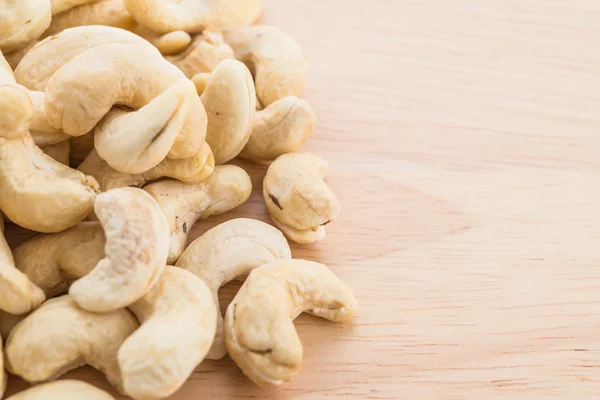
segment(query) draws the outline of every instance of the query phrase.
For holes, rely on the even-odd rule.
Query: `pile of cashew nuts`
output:
[[[0,341],[0,399],[6,386],[6,370],[35,385],[9,399],[112,399],[110,395],[82,381],[54,380],[68,371],[86,364],[98,369],[119,392],[138,400],[166,398],[176,392],[204,359],[219,359],[228,354],[250,380],[263,387],[291,380],[301,367],[304,349],[292,322],[302,311],[333,321],[350,321],[358,308],[353,292],[323,264],[293,258],[288,241],[306,244],[324,239],[326,225],[339,216],[340,204],[324,180],[329,164],[317,155],[298,151],[315,127],[316,119],[310,104],[301,99],[307,63],[300,46],[278,27],[254,24],[262,12],[262,0],[0,0],[0,208],[3,220],[41,234],[11,250],[6,242],[0,218],[0,331],[5,342]],[[195,222],[232,210],[249,199],[253,186],[243,168],[225,164],[237,157],[257,163],[270,163],[262,184],[263,197],[273,225],[250,218],[235,218],[210,229],[188,245],[188,235]],[[223,315],[219,310],[218,289],[234,279],[245,282]]]

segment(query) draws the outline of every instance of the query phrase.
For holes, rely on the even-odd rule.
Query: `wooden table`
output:
[[[203,363],[173,399],[285,398],[460,399],[598,399],[600,395],[600,162],[600,3],[594,0],[303,0],[268,0],[264,22],[278,24],[299,40],[308,55],[310,68],[305,95],[318,114],[318,129],[303,149],[318,152],[330,161],[329,183],[338,194],[344,210],[339,220],[329,225],[326,240],[315,245],[293,247],[294,256],[324,262],[354,289],[361,306],[354,324],[339,325],[304,315],[296,323],[305,347],[304,366],[294,382],[265,390],[252,385],[229,359]],[[195,226],[196,235],[226,219],[248,214],[267,220],[258,188],[265,168],[243,164],[251,171],[256,189],[251,200],[239,210]],[[86,368],[68,374],[107,387],[101,375]],[[11,380],[9,393],[22,386]],[[230,299],[236,287],[224,289]]]

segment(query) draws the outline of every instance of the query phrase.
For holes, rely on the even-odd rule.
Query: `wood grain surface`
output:
[[[295,381],[270,390],[253,386],[229,358],[216,362],[205,361],[173,399],[319,399],[323,398],[416,399],[600,399],[600,199],[598,154],[600,150],[600,3],[595,0],[268,0],[263,21],[279,25],[296,38],[306,50],[310,67],[305,95],[318,114],[318,129],[303,149],[319,153],[330,161],[329,184],[339,195],[343,210],[339,220],[329,225],[326,240],[314,245],[293,246],[293,256],[324,262],[354,290],[361,306],[354,324],[337,324],[302,315],[296,323],[305,348],[304,365]],[[251,172],[256,189],[250,201],[238,210],[194,226],[194,237],[222,221],[244,215],[268,220],[259,189],[266,167],[240,163]],[[109,387],[100,373],[84,368],[66,375]],[[10,379],[9,394],[23,388],[23,382]],[[237,287],[229,286],[223,291],[229,299]]]

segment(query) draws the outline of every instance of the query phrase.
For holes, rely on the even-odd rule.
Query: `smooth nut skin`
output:
[[[324,238],[325,234],[325,226],[336,218],[340,211],[339,201],[323,180],[328,168],[327,162],[319,156],[309,153],[290,153],[279,157],[270,165],[263,181],[263,196],[273,222],[289,239],[298,243],[311,243]]]
[[[170,62],[178,67],[189,79],[198,73],[207,72],[212,72],[218,64],[227,59],[235,59],[235,54],[229,45],[224,41],[222,33],[218,31],[205,30],[200,34],[191,39],[191,43],[180,53],[164,57]]]
[[[13,328],[6,342],[5,353],[7,370],[31,383],[36,383],[54,379],[71,370],[86,364],[100,370],[117,390],[122,391],[122,381],[117,359],[117,352],[121,345],[139,326],[134,316],[125,308],[105,313],[93,313],[78,307],[72,296],[66,295],[47,301]]]
[[[100,389],[92,385],[82,381],[70,380],[61,380],[57,381],[35,386],[18,393],[7,398],[6,400],[94,400],[115,400],[112,396]]]
[[[231,160],[241,152],[249,139],[256,106],[256,96],[252,76],[244,64],[236,60],[225,60],[219,64],[211,74],[201,97],[207,113],[208,121],[206,140],[212,148],[216,164],[223,164]]]
[[[204,358],[210,347],[214,337],[216,328],[217,308],[211,298],[211,292],[204,282],[193,274],[180,268],[167,265],[158,282],[145,296],[129,307],[141,323],[141,327],[124,342],[119,351],[118,358],[123,378],[125,393],[135,399],[161,399],[169,396],[178,390],[190,376],[194,369]]]
[[[303,353],[303,349],[292,320],[303,311],[329,320],[339,322],[351,320],[357,309],[357,303],[351,290],[324,265],[304,260],[278,260],[253,270],[227,309],[224,330],[226,347],[231,357],[247,376],[257,384],[262,386],[279,384],[291,380],[301,367]]]
[[[235,279],[243,281],[252,270],[277,259],[291,259],[291,251],[286,239],[280,231],[270,225],[257,220],[245,218],[238,218],[223,223],[209,230],[190,244],[177,261],[176,266],[186,269],[202,279],[209,287],[216,306],[218,309],[218,291],[220,287]],[[223,317],[218,312],[217,333],[207,359],[220,359],[226,355],[223,334]]]
[[[263,0],[124,0],[125,7],[139,23],[146,26],[159,33],[166,33],[179,30],[190,32],[200,32],[207,28],[224,29],[248,25],[258,18],[263,6]]]
[[[163,34],[157,33],[145,26],[137,24],[129,30],[149,41],[153,45],[164,55],[173,54],[182,51],[192,42],[192,38],[189,33],[179,30]]]
[[[316,117],[312,108],[309,103],[294,96],[289,96],[278,100],[268,106],[264,109],[256,112],[249,140],[240,154],[241,158],[257,161],[273,160],[282,155],[297,151],[314,130],[316,123]]]
[[[13,51],[25,46],[30,42],[38,38],[50,24],[51,18],[51,12],[49,0],[0,0],[0,31],[0,52],[7,53]]]
[[[258,25],[224,32],[225,41],[231,46],[235,53],[237,59],[246,64],[254,77],[256,92],[261,104],[265,107],[282,98],[289,96],[300,97],[303,90],[307,64],[303,50],[291,37],[276,27],[265,25]]]
[[[30,91],[28,93],[33,106],[33,115],[30,126],[30,133],[34,141],[37,146],[47,146],[62,142],[72,137],[64,133],[62,130],[54,128],[47,119],[45,109],[45,96],[44,92]]]
[[[94,177],[98,182],[102,191],[106,191],[112,189],[122,187],[142,187],[148,182],[164,177],[170,177],[186,183],[198,183],[203,181],[209,177],[213,172],[215,166],[214,157],[208,144],[204,143],[199,152],[194,157],[179,160],[165,159],[155,167],[141,174],[128,174],[120,172],[112,168],[103,160],[99,156],[96,150],[92,151],[81,164],[77,169]]]
[[[196,184],[188,184],[171,180],[161,181],[147,185],[144,189],[156,200],[166,217],[170,227],[169,250],[168,263],[175,263],[185,248],[188,235],[196,221],[229,211],[243,204],[250,196],[252,189],[252,184],[248,175],[243,169],[232,165],[216,166],[212,175],[203,182]]]
[[[163,271],[167,259],[168,251],[169,226],[157,203],[149,194],[138,188],[118,188],[99,194],[94,205],[95,213],[103,227],[106,236],[105,255],[90,273],[73,283],[69,289],[69,293],[80,307],[93,312],[104,312],[128,306],[146,294]]]

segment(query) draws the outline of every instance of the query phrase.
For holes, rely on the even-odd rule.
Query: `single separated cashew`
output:
[[[206,181],[195,184],[188,184],[171,180],[166,180],[153,183],[144,188],[157,202],[165,215],[169,224],[170,230],[168,263],[175,263],[185,248],[189,232],[196,221],[229,211],[243,204],[250,196],[252,189],[252,184],[248,175],[242,168],[232,165],[216,166],[214,172]]]
[[[256,96],[251,74],[243,63],[236,60],[224,60],[212,72],[201,96],[202,102],[205,106],[208,118],[208,123],[206,139],[212,150],[217,164],[222,164],[228,162],[240,153],[250,137],[252,120],[253,120],[256,106]]]
[[[139,324],[133,315],[126,309],[119,309],[105,313],[96,313],[87,311],[79,307],[71,296],[66,295],[47,301],[13,328],[6,342],[5,353],[7,370],[31,383],[36,383],[54,379],[71,370],[86,364],[100,370],[117,390],[122,391],[122,380],[117,358],[118,351],[123,342],[138,328]]]
[[[86,382],[74,380],[61,380],[32,387],[9,397],[5,400],[95,400],[115,400],[113,397],[104,391]]]
[[[233,48],[237,59],[245,63],[253,74],[256,88],[256,92],[261,103],[265,107],[278,100],[287,96],[295,96],[300,97],[303,91],[307,62],[303,51],[297,43],[288,35],[275,26],[259,25],[224,32],[225,41]]]
[[[161,399],[169,396],[178,390],[204,358],[210,347],[214,337],[216,328],[217,309],[211,298],[211,292],[203,281],[188,271],[172,266],[167,266],[156,285],[141,299],[129,307],[141,323],[141,327],[124,342],[118,353],[119,364],[122,374],[125,393],[136,399]]]
[[[169,226],[158,205],[150,195],[142,190],[134,188],[120,188],[99,194],[94,205],[94,211],[104,229],[106,238],[105,257],[99,261],[91,272],[73,283],[69,289],[69,293],[80,307],[90,311],[103,312],[128,306],[143,296],[157,280],[162,272],[167,259],[168,251]]]
[[[51,20],[51,12],[49,0],[0,0],[0,52],[7,53],[19,49],[40,36],[49,25]]]
[[[10,220],[26,228],[41,232],[54,232],[63,230],[78,223],[88,215],[92,208],[98,184],[94,179],[57,162],[42,152],[34,143],[29,132],[29,128],[33,114],[33,107],[27,90],[14,82],[11,69],[0,55],[0,208]]]
[[[325,234],[325,226],[336,218],[340,211],[340,204],[336,197],[323,180],[329,164],[319,156],[308,153],[290,153],[278,157],[269,167],[263,182],[263,196],[271,217],[275,225],[291,240],[298,243],[311,243],[324,238]]]
[[[316,123],[316,118],[312,108],[309,103],[294,96],[289,96],[278,100],[268,106],[264,109],[256,112],[249,141],[239,155],[243,158],[257,161],[266,160],[273,160],[282,155],[297,151],[313,131]]]
[[[176,265],[191,272],[202,279],[209,287],[217,309],[219,308],[218,291],[220,287],[235,279],[244,280],[252,270],[277,259],[291,259],[291,251],[286,239],[280,231],[270,225],[257,220],[245,218],[238,218],[223,223],[209,230],[190,244],[177,261]],[[218,313],[217,332],[207,359],[220,359],[226,355],[223,334],[223,317]]]
[[[198,73],[208,72],[212,72],[217,65],[224,60],[229,59],[235,59],[235,55],[229,45],[224,41],[222,33],[218,31],[205,30],[200,34],[195,36],[189,45],[183,51],[178,54],[165,57],[168,61],[175,65],[189,78],[191,78]]]
[[[198,183],[203,181],[209,177],[214,171],[215,163],[213,155],[209,145],[204,143],[197,155],[188,159],[173,160],[169,159],[165,159],[155,167],[141,174],[128,174],[120,172],[112,168],[103,160],[99,156],[95,149],[93,150],[77,169],[94,177],[98,182],[102,191],[106,191],[112,189],[122,187],[142,187],[148,182],[164,177],[170,177],[186,183]]]
[[[230,356],[248,377],[259,386],[274,385],[291,380],[301,367],[303,352],[303,348],[292,321],[301,313],[305,312],[336,322],[348,321],[353,318],[357,308],[357,302],[351,290],[323,264],[302,260],[278,260],[253,270],[227,309],[224,330],[226,346]]]
[[[64,140],[64,141],[57,143],[41,147],[42,151],[47,155],[64,165],[69,166],[70,154],[70,143],[68,140]]]
[[[206,28],[224,29],[248,25],[258,18],[262,10],[263,0],[124,0],[125,6],[134,18],[141,24],[146,26],[159,33],[166,33],[179,30],[190,32],[201,32]]]

